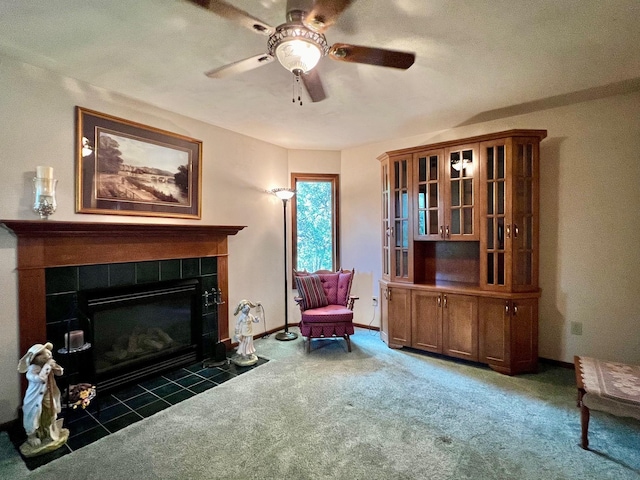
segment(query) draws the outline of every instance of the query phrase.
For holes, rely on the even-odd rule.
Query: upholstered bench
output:
[[[635,418],[640,420],[640,366],[636,366],[581,356],[574,356],[576,381],[578,390],[578,406],[581,411],[581,445],[585,450],[589,447],[588,432],[590,413],[590,409],[606,412],[618,416]]]

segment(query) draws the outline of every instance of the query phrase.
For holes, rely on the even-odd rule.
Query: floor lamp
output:
[[[283,204],[283,212],[284,244],[284,296],[285,314],[284,318],[285,322],[284,332],[280,332],[275,335],[276,340],[287,341],[297,339],[297,334],[288,330],[288,294],[289,296],[287,281],[288,275],[289,273],[287,267],[287,217],[286,213],[288,200],[292,198],[295,194],[295,190],[288,188],[277,188],[272,190],[272,193],[282,200]]]

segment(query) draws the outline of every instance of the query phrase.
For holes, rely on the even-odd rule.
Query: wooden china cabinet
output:
[[[538,285],[539,173],[539,144],[546,136],[546,130],[511,130],[481,136],[388,152],[379,157],[382,171],[382,217],[383,277],[380,282],[381,314],[381,336],[390,347],[399,348],[404,346],[488,364],[493,369],[508,374],[537,371],[538,303],[540,292]]]

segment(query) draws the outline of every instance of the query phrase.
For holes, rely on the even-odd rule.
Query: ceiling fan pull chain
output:
[[[298,97],[299,105],[302,106],[303,104],[301,97],[301,87],[298,78]]]
[[[293,72],[292,98],[292,102],[295,103],[296,101],[296,96],[300,106],[304,105],[303,104],[301,97],[301,95],[300,74],[296,72]]]

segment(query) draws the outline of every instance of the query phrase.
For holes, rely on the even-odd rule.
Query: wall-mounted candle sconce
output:
[[[41,219],[46,219],[55,212],[57,207],[56,196],[56,188],[58,180],[53,178],[53,167],[39,166],[36,169],[36,175],[33,179],[34,202],[33,207],[34,212],[38,214]]]

